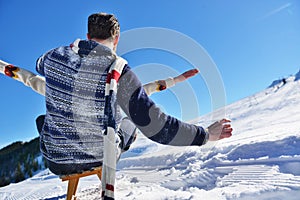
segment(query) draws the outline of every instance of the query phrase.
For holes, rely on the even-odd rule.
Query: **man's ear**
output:
[[[85,34],[87,35],[87,39],[90,40],[91,38],[89,33]]]
[[[117,45],[119,41],[119,35],[116,35],[113,42],[114,46],[118,46]]]

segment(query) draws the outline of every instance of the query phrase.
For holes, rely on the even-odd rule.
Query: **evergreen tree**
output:
[[[38,163],[35,159],[32,164],[33,171],[37,171],[39,167]]]
[[[15,174],[14,179],[16,183],[21,181],[25,179],[24,172],[23,174],[22,169],[20,164],[19,162],[15,171]]]

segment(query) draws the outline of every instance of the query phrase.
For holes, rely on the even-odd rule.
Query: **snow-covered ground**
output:
[[[156,200],[161,199],[210,199],[214,200],[231,199],[280,199],[285,200],[300,199],[300,84],[300,80],[296,81],[294,76],[287,79],[287,83],[279,88],[280,83],[252,96],[243,99],[226,107],[226,116],[231,119],[234,132],[232,137],[204,147],[174,147],[159,145],[150,141],[140,134],[130,151],[124,154],[118,165],[116,191],[116,199]],[[19,183],[0,188],[0,199],[8,200],[13,199],[39,199],[56,200],[65,198],[67,183],[63,182],[56,176],[47,170],[44,170],[29,179]],[[100,199],[100,182],[95,175],[80,180],[77,195],[77,199],[87,200]],[[225,110],[220,110],[197,119],[194,122],[205,126]]]

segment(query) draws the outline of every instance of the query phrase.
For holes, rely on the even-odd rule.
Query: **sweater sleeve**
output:
[[[16,80],[21,82],[25,85],[32,88],[34,91],[42,95],[45,95],[45,81],[44,77],[42,77],[31,72],[25,69],[18,67],[12,65],[0,60],[0,72]]]
[[[165,80],[159,80],[145,84],[143,87],[145,91],[148,96],[152,95],[153,93],[161,91],[174,86],[175,84],[175,82],[173,78],[169,78]]]
[[[154,141],[163,144],[178,146],[183,146],[196,145],[200,146],[206,143],[208,138],[208,133],[202,127],[190,124],[185,123],[177,119],[162,112],[148,96],[143,88],[141,83],[137,77],[127,65],[123,71],[123,72],[119,81],[119,86],[117,94],[117,99],[118,103],[126,114],[132,121],[141,131],[145,136]]]

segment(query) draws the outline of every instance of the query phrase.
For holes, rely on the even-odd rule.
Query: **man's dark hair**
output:
[[[88,18],[88,33],[90,36],[90,38],[102,39],[103,40],[110,38],[115,38],[115,36],[119,35],[120,31],[120,26],[118,21],[114,15],[105,13],[97,13],[90,15]]]

